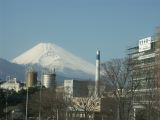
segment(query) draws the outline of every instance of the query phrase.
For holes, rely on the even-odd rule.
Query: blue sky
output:
[[[51,42],[56,44],[78,56],[79,56],[90,62],[94,63],[96,51],[97,49],[101,50],[101,55],[102,61],[111,60],[109,59],[115,58],[124,57],[126,53],[126,49],[128,46],[132,46],[137,43],[139,39],[153,35],[155,32],[155,28],[160,25],[160,17],[159,13],[160,9],[160,0],[0,0],[0,57],[10,60],[39,43],[40,42]]]

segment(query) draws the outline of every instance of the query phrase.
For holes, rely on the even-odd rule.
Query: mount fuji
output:
[[[95,66],[92,64],[86,61],[81,58],[76,56],[60,47],[54,44],[50,43],[39,43],[39,44],[30,49],[19,56],[13,59],[12,62],[17,64],[24,65],[30,65],[36,67],[36,69],[47,69],[51,70],[55,69],[57,74],[59,74],[66,77],[71,78],[89,79],[93,79],[94,78],[95,70]]]

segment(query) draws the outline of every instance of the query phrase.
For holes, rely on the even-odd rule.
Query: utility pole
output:
[[[59,115],[58,111],[59,112],[57,107],[57,120],[59,120],[59,119],[58,113]]]
[[[14,110],[12,110],[12,120],[14,120]]]
[[[40,89],[40,100],[39,113],[39,120],[41,120],[41,104],[42,98],[41,100],[42,94],[42,80],[41,78]]]
[[[25,120],[27,120],[28,116],[28,87],[27,85],[27,89],[26,102],[26,115]]]
[[[6,114],[6,120],[8,120],[8,90],[6,90],[6,108],[5,110]],[[10,76],[7,76],[6,78],[6,82],[10,81]]]
[[[8,113],[8,101],[7,103],[8,99],[8,91],[6,89],[6,107],[5,111],[6,115],[6,120],[8,119],[7,113],[8,115],[7,111]]]
[[[136,108],[133,108],[133,120],[136,120]]]

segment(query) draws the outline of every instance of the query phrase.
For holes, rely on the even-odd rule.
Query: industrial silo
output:
[[[54,88],[56,83],[55,80],[56,74],[54,73],[50,73],[46,74],[43,74],[42,77],[42,85],[47,88]]]
[[[37,72],[33,71],[29,71],[25,74],[27,74],[26,77],[26,86],[29,87],[33,87],[37,85]]]

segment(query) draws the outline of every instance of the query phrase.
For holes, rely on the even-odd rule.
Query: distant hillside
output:
[[[2,81],[6,80],[7,76],[10,76],[12,79],[12,77],[16,77],[17,79],[17,80],[21,81],[25,81],[25,67],[23,65],[19,65],[14,63],[12,63],[4,59],[0,58],[0,80],[4,80]],[[63,81],[66,79],[74,79],[70,77],[65,77],[61,75],[57,74],[56,77],[57,84],[63,84]],[[41,72],[42,71],[38,71],[38,78],[40,81]]]
[[[23,66],[13,63],[11,63],[8,61],[4,59],[0,58],[0,79],[2,80],[6,80],[6,77],[9,76],[13,77],[17,77],[18,80],[24,80],[25,72],[25,70]]]

